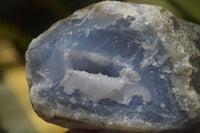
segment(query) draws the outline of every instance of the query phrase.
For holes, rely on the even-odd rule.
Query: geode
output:
[[[200,114],[200,26],[177,18],[167,10],[162,7],[142,4],[125,3],[114,1],[104,1],[77,11],[67,18],[57,22],[48,30],[32,41],[26,53],[26,74],[29,87],[30,98],[34,109],[37,114],[46,121],[68,128],[76,128],[99,129],[126,131],[158,131],[184,128],[197,121]]]

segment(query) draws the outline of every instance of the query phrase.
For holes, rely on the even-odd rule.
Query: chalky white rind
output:
[[[29,86],[31,101],[36,112],[47,121],[66,127],[97,128],[114,129],[128,131],[142,131],[161,130],[175,128],[181,128],[168,123],[165,125],[157,123],[153,123],[142,120],[136,116],[133,119],[126,116],[119,116],[118,114],[114,114],[115,117],[104,117],[96,115],[90,115],[82,109],[78,110],[72,110],[70,104],[69,106],[58,103],[54,104],[43,98],[39,94],[40,91],[50,88],[54,85],[53,81],[48,77],[49,71],[36,71],[36,73],[45,79],[43,82],[35,82],[31,74],[32,67],[30,63],[31,62],[29,52],[35,49],[48,49],[50,45],[43,42],[41,45],[42,41],[53,33],[61,23],[70,20],[81,19],[83,24],[87,20],[94,19],[99,20],[96,26],[93,26],[97,29],[105,29],[107,26],[115,24],[118,19],[127,19],[131,17],[137,18],[131,22],[130,28],[140,31],[145,30],[146,26],[151,27],[156,33],[156,34],[162,43],[162,46],[166,52],[157,57],[156,61],[154,57],[158,51],[159,40],[156,39],[152,41],[151,38],[146,38],[153,42],[142,43],[141,46],[145,51],[143,60],[141,61],[141,65],[144,69],[147,66],[151,65],[155,67],[160,67],[169,57],[173,65],[173,69],[171,70],[167,67],[162,67],[161,72],[172,74],[171,81],[174,87],[170,90],[177,100],[179,105],[183,111],[186,111],[188,117],[192,119],[200,115],[200,97],[193,86],[190,85],[194,71],[199,71],[199,68],[191,64],[190,59],[193,56],[200,57],[200,52],[195,43],[191,39],[195,40],[199,39],[198,33],[200,30],[200,26],[190,23],[184,21],[176,18],[167,10],[157,6],[132,4],[133,3],[125,3],[114,1],[104,1],[78,11],[73,14],[70,18],[61,20],[55,24],[47,31],[32,41],[26,54],[26,59],[27,63],[26,68],[26,74]],[[126,60],[119,56],[111,58],[104,57],[104,55],[93,53],[81,53],[82,55],[87,57],[91,62],[102,64],[111,60],[119,66],[127,66],[119,72],[120,77],[110,77],[100,74],[92,74],[82,71],[76,71],[66,65],[65,76],[60,82],[60,86],[64,86],[64,90],[66,94],[73,94],[76,88],[83,88],[79,90],[86,98],[84,103],[88,103],[88,99],[96,103],[103,98],[109,98],[116,101],[121,104],[128,105],[132,96],[142,96],[144,105],[153,99],[148,89],[139,82],[142,80],[141,74],[134,70],[134,66],[128,66],[132,59]],[[60,55],[64,51],[66,60],[68,60],[69,54],[68,48],[59,53]],[[124,96],[114,95],[113,91],[117,90],[124,94]],[[66,122],[61,120],[53,120],[54,117],[67,118]],[[164,103],[159,104],[161,109],[165,109],[168,105]],[[132,88],[124,89],[123,88],[125,84],[132,86]],[[86,36],[88,36],[92,30],[87,28]],[[66,37],[59,39],[64,42],[68,41]],[[160,79],[166,79],[165,75],[160,74]],[[70,103],[77,103],[75,99],[71,98]],[[79,46],[78,42],[74,42],[73,47]],[[142,108],[138,107],[136,111],[140,112]],[[67,35],[73,35],[73,32],[68,32]],[[90,86],[83,83],[90,82]],[[69,121],[71,120],[76,120],[77,122]],[[92,89],[96,86],[96,90]],[[172,116],[164,116],[167,118]],[[174,24],[177,23],[178,27]]]

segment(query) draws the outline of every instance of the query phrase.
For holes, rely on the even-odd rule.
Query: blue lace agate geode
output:
[[[49,122],[62,126],[72,128],[81,128],[100,129],[130,131],[155,131],[185,127],[199,116],[200,104],[200,99],[199,94],[200,90],[199,77],[200,60],[199,43],[200,37],[199,33],[200,27],[194,24],[188,23],[176,18],[168,11],[160,7],[148,5],[141,5],[111,1],[105,1],[75,12],[71,17],[58,22],[47,31],[32,41],[26,53],[27,69],[27,78],[29,85],[31,101],[35,110],[40,117]]]

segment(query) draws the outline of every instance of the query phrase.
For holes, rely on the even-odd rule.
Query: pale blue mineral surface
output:
[[[133,131],[157,131],[183,128],[191,124],[200,114],[200,98],[199,94],[200,90],[200,43],[200,26],[178,19],[165,9],[157,6],[132,4],[113,1],[105,1],[88,7],[78,11],[68,18],[60,21],[55,24],[47,31],[32,41],[26,53],[27,69],[27,79],[29,84],[30,98],[34,109],[40,117],[47,121],[64,127],[75,128],[105,129],[110,130]]]

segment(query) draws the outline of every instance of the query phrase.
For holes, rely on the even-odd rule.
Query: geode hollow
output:
[[[167,10],[161,7],[149,5],[141,4],[126,3],[114,1],[104,1],[77,11],[67,18],[57,22],[48,30],[32,41],[26,53],[26,75],[29,86],[30,98],[34,109],[38,115],[47,121],[64,127],[114,130],[127,131],[157,131],[183,128],[197,120],[200,114],[200,30],[200,26],[182,20],[177,18]]]

